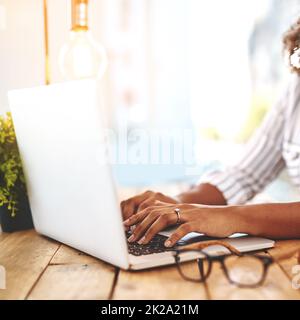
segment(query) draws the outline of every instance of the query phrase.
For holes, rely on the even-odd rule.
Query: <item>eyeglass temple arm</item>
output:
[[[201,250],[214,245],[218,245],[222,246],[226,248],[232,253],[236,254],[237,255],[241,255],[242,253],[234,247],[227,242],[222,240],[208,240],[210,241],[206,241],[194,243],[186,246],[181,247],[181,249],[188,250]],[[294,247],[279,254],[271,254],[274,259],[279,261],[293,257],[294,255],[298,253],[298,255],[297,260],[300,265],[300,248],[298,247]]]
[[[211,246],[218,245],[222,246],[226,248],[232,253],[236,254],[237,255],[241,255],[241,252],[227,242],[226,241],[218,240],[211,240],[207,241],[199,242],[188,245],[181,247],[181,249],[186,250],[201,250]]]
[[[272,255],[272,248],[271,250],[271,254],[274,259],[278,261],[287,259],[291,258],[295,255],[297,254],[297,260],[300,265],[300,249],[298,246],[297,248],[293,247],[294,248],[288,248],[290,249],[283,251],[285,252],[279,253],[280,254],[274,253]]]

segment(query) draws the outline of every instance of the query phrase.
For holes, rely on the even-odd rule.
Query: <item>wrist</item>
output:
[[[210,205],[226,205],[226,201],[223,195],[220,190],[216,187],[208,183],[205,183],[198,185],[176,196],[180,203],[194,203]]]
[[[243,233],[250,234],[252,233],[251,228],[251,223],[249,223],[249,217],[248,210],[247,206],[243,205],[245,206],[231,206],[227,207],[230,212],[230,216],[229,218],[231,222],[232,220],[233,230],[234,228],[233,233]]]
[[[215,236],[222,238],[226,238],[235,233],[243,233],[242,228],[243,230],[243,220],[242,222],[243,215],[240,215],[238,207],[232,206],[215,206],[199,205],[195,205],[198,209],[198,220],[205,223],[204,230],[206,227],[209,231],[208,235]]]

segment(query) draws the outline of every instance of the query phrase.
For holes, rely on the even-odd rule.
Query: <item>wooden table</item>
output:
[[[271,266],[265,285],[256,289],[239,289],[227,282],[219,266],[215,265],[212,273],[206,284],[191,283],[181,279],[174,266],[164,267],[146,271],[130,272],[121,270],[64,245],[39,235],[34,230],[0,235],[0,264],[6,268],[7,276],[7,290],[0,290],[0,299],[147,299],[300,299],[300,290],[293,289],[291,283],[292,275],[292,267],[297,264],[296,256]],[[300,246],[300,240],[296,241],[284,241],[278,242],[276,248],[269,250],[268,254],[276,256],[279,252],[292,247]]]
[[[296,290],[292,288],[292,268],[298,263],[295,256],[272,265],[264,285],[255,289],[241,289],[229,284],[218,264],[214,265],[212,273],[206,284],[191,283],[182,279],[177,272],[175,266],[168,266],[145,271],[131,272],[121,270],[71,248],[42,236],[32,230],[8,234],[4,233],[0,234],[0,264],[6,268],[7,290],[0,290],[0,299],[148,299],[274,299],[300,299],[300,289]],[[300,240],[290,240],[288,241],[278,241],[275,248],[265,252],[275,258],[281,253],[300,246]]]

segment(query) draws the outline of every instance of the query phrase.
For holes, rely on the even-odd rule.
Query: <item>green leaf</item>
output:
[[[16,215],[18,208],[18,194],[17,190],[23,190],[26,194],[26,184],[19,152],[16,139],[12,118],[10,113],[7,113],[6,116],[0,116],[0,206],[6,205],[12,217]]]

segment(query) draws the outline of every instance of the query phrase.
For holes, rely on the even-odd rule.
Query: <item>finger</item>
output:
[[[150,206],[154,205],[155,199],[154,197],[151,197],[149,198],[144,201],[140,203],[137,209],[137,212],[141,211],[145,209]]]
[[[147,191],[143,193],[134,197],[133,197],[121,202],[121,207],[122,211],[123,219],[124,220],[128,219],[129,217],[136,213],[139,204],[148,198],[154,193],[150,191]]]
[[[131,226],[136,224],[143,220],[150,212],[150,207],[143,210],[133,215],[127,219],[123,222],[125,226]]]
[[[159,207],[154,206],[150,206],[139,212],[133,215],[127,219],[123,222],[125,226],[130,226],[136,224],[140,222],[149,214],[155,209],[165,208],[165,206]]]
[[[175,245],[182,237],[191,232],[197,230],[192,230],[194,229],[194,225],[191,223],[185,223],[181,225],[180,225],[172,235],[166,240],[165,245],[167,247],[171,247]]]
[[[174,207],[174,205],[167,202],[164,202],[159,200],[155,200],[153,204],[155,206],[159,206],[170,207]]]
[[[157,212],[153,211],[151,214],[147,215],[143,221],[139,224],[137,225],[128,241],[131,242],[137,241],[139,239],[144,235],[146,231],[154,222],[159,216],[159,212]]]
[[[156,234],[164,229],[168,226],[176,224],[177,218],[172,214],[168,213],[168,214],[161,215],[160,217],[155,220],[155,221],[149,228],[146,232],[144,236],[139,242],[139,244],[146,244],[150,242]]]
[[[130,216],[134,214],[135,210],[135,204],[133,200],[129,199],[125,201],[121,208],[122,208],[122,212],[123,220],[125,220],[129,218]]]
[[[156,200],[154,196],[151,196],[151,197],[142,202],[138,207],[137,212],[138,212],[147,208],[151,206],[162,206],[166,207],[167,206],[171,206],[171,204],[170,203],[166,203],[158,200]]]

